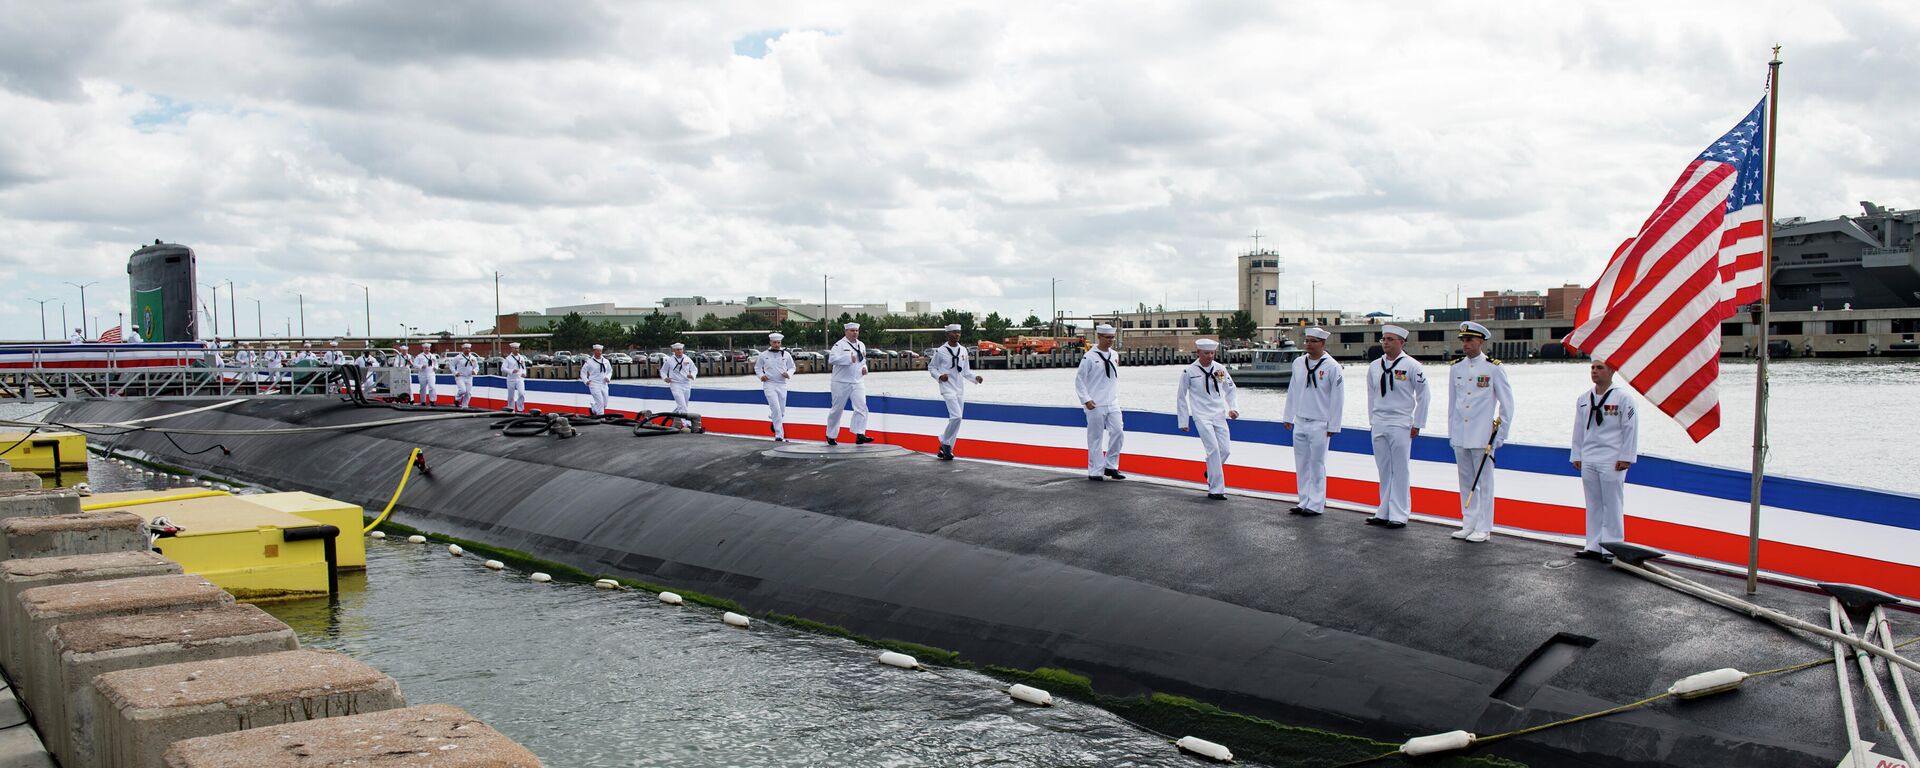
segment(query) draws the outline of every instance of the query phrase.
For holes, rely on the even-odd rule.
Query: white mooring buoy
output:
[[[482,564],[488,569],[497,571],[504,569],[504,563],[498,560],[487,560]]]
[[[682,596],[676,593],[668,591],[663,591],[658,594],[658,598],[660,602],[671,605],[682,605],[684,601]]]
[[[917,670],[922,668],[919,662],[911,655],[891,651],[881,652],[877,660],[882,664],[899,668]]]
[[[1461,749],[1471,745],[1476,738],[1475,734],[1460,730],[1411,738],[1401,746],[1400,753],[1409,756],[1417,756]]]
[[[1735,668],[1723,668],[1682,678],[1669,687],[1668,692],[1682,699],[1692,699],[1737,689],[1749,675]]]
[[[1233,762],[1233,757],[1231,751],[1222,745],[1209,741],[1190,736],[1184,736],[1176,742],[1176,746],[1181,750],[1201,757],[1220,762]]]
[[[369,536],[374,539],[382,539],[386,538],[386,533],[381,531],[374,531],[369,534]]]
[[[530,581],[537,583],[546,583],[551,582],[552,578],[550,575],[543,572],[535,572],[529,575]]]
[[[462,557],[464,553],[463,548],[456,544],[449,544],[447,548],[449,554],[453,557]]]
[[[732,626],[745,628],[750,626],[750,621],[749,617],[733,612],[725,612],[723,615],[723,621],[727,624]]]
[[[619,589],[620,586],[618,582],[612,579],[603,579],[596,580],[594,586],[599,589],[610,590]]]
[[[1013,684],[1006,692],[1015,700],[1039,706],[1053,706],[1053,698],[1048,691],[1021,684]]]
[[[416,534],[408,537],[407,542],[414,544],[424,544],[427,540],[425,536]]]

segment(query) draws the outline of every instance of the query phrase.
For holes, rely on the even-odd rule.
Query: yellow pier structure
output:
[[[87,499],[85,510],[122,510],[138,514],[150,522],[161,517],[181,529],[176,535],[155,540],[155,551],[180,564],[185,572],[200,575],[243,600],[257,601],[323,596],[337,590],[337,570],[365,568],[365,544],[361,534],[362,513],[360,507],[302,492],[238,495],[193,488],[176,489],[97,494]]]
[[[85,435],[74,432],[39,432],[30,434],[20,431],[0,432],[0,457],[11,465],[14,471],[33,472],[45,474],[67,469],[84,469],[89,461]]]

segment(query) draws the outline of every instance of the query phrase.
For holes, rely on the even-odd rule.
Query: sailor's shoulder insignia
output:
[[[1488,360],[1491,364],[1497,366],[1502,364],[1501,360],[1489,357]]]

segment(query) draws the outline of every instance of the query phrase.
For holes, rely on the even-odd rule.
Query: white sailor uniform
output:
[[[472,394],[474,378],[478,368],[478,361],[472,354],[462,352],[452,355],[449,361],[450,368],[455,378],[456,390],[455,402],[458,407],[465,408],[469,406]]]
[[[1317,360],[1303,354],[1294,360],[1281,421],[1292,425],[1293,453],[1296,475],[1298,507],[1308,513],[1324,513],[1326,501],[1326,458],[1331,434],[1341,431],[1344,402],[1344,379],[1340,365],[1330,355],[1324,354]]]
[[[937,381],[940,394],[946,406],[947,421],[940,438],[941,452],[951,456],[963,418],[966,386],[976,380],[976,375],[971,368],[969,351],[959,344],[944,344],[931,350],[927,370],[932,378]]]
[[[590,399],[590,414],[598,416],[607,412],[609,397],[608,393],[612,370],[612,361],[602,357],[589,357],[581,363],[580,380],[586,385]]]
[[[277,385],[282,379],[280,370],[285,362],[284,353],[277,349],[269,349],[262,353],[261,357],[268,370],[268,381]]]
[[[832,370],[830,382],[831,404],[826,423],[826,438],[836,441],[841,414],[850,404],[852,411],[851,428],[856,437],[865,435],[868,421],[868,413],[863,378],[867,371],[865,360],[866,348],[864,344],[842,337],[829,351],[828,360]]]
[[[1586,551],[1601,552],[1601,543],[1624,541],[1624,488],[1627,470],[1616,468],[1616,462],[1637,462],[1637,417],[1635,399],[1624,389],[1614,386],[1601,395],[1589,390],[1581,395],[1575,404],[1575,419],[1570,460],[1579,464],[1586,505]]]
[[[1423,366],[1410,355],[1403,354],[1391,360],[1383,356],[1369,364],[1366,380],[1372,448],[1379,480],[1379,504],[1375,517],[1393,523],[1406,523],[1411,513],[1410,476],[1410,456],[1414,430],[1425,429],[1430,399]]]
[[[410,365],[417,379],[419,402],[429,405],[437,404],[436,392],[438,356],[429,351],[421,351],[412,357]]]
[[[675,354],[667,357],[663,362],[659,371],[660,379],[667,384],[674,404],[674,411],[678,413],[688,413],[692,383],[699,375],[698,364],[683,354]]]
[[[1178,385],[1176,404],[1178,426],[1185,430],[1191,422],[1206,451],[1207,481],[1209,494],[1225,493],[1224,465],[1230,454],[1230,433],[1228,425],[1228,412],[1237,410],[1236,387],[1225,365],[1216,361],[1208,366],[1196,361],[1183,369]]]
[[[796,369],[796,363],[789,351],[783,348],[762,350],[755,358],[754,373],[766,379],[762,382],[763,393],[769,408],[772,434],[777,439],[784,440],[784,421],[787,396],[787,385]]]
[[[1516,403],[1501,363],[1484,355],[1457,360],[1450,368],[1448,431],[1456,462],[1464,534],[1470,536],[1490,534],[1494,520],[1495,485],[1497,451],[1511,431]],[[1496,455],[1481,468],[1482,460],[1487,454],[1490,436]],[[1496,435],[1493,423],[1497,415],[1501,422]],[[1469,494],[1473,497],[1471,507],[1467,502]]]
[[[1118,381],[1118,367],[1117,352],[1113,350],[1103,351],[1093,347],[1084,354],[1076,373],[1075,386],[1076,397],[1083,408],[1088,401],[1095,405],[1086,412],[1087,422],[1086,436],[1088,456],[1087,473],[1091,479],[1118,472],[1125,436],[1122,413],[1117,401]]]
[[[505,382],[507,409],[514,412],[523,412],[525,408],[525,377],[531,361],[515,350],[502,358],[501,372]]]

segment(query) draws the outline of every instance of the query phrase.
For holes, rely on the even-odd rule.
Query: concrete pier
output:
[[[217,608],[86,620],[67,623],[54,627],[51,646],[58,665],[53,685],[58,699],[50,710],[35,710],[39,728],[64,768],[83,768],[100,765],[93,754],[95,723],[93,679],[99,675],[123,670],[297,650],[297,639],[289,626],[251,604]]]
[[[0,519],[0,561],[22,558],[35,558],[143,550],[147,544],[146,524],[140,516],[125,511],[101,511],[41,516],[17,517]]]
[[[406,706],[397,683],[378,670],[340,653],[316,650],[299,650],[277,653],[110,672],[96,677],[96,753],[99,764],[123,768],[160,768],[167,748],[177,741],[287,723],[345,716]]]
[[[0,491],[0,518],[65,514],[77,514],[81,512],[79,493],[68,489],[41,489],[37,487],[29,490]]]
[[[0,649],[0,661],[17,681],[25,675],[20,655],[27,642],[27,630],[19,599],[20,593],[33,588],[83,582],[178,574],[182,572],[179,565],[156,554],[144,551],[129,551],[113,553],[0,561],[0,628],[4,628],[4,647]]]
[[[43,484],[39,476],[30,472],[17,472],[9,470],[0,470],[0,492],[12,491],[37,490],[42,488]]]
[[[540,768],[541,762],[529,751],[455,706],[435,704],[315,721],[301,722],[184,740],[174,744],[164,755],[166,768],[305,768],[309,766],[375,764],[388,768]]]
[[[29,708],[35,712],[51,711],[58,699],[53,686],[58,665],[52,653],[50,629],[61,624],[88,619],[228,606],[236,604],[232,596],[199,576],[185,574],[145,577],[38,587],[23,591],[19,597],[28,638],[20,651],[21,669],[14,669],[14,681],[23,691]]]

